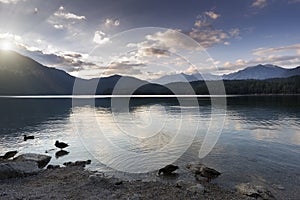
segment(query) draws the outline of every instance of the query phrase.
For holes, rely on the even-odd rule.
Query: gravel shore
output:
[[[76,166],[74,167],[64,167],[56,169],[47,169],[35,175],[21,178],[14,178],[2,180],[0,184],[0,199],[10,200],[11,199],[83,199],[152,199],[168,199],[172,200],[177,199],[214,199],[219,200],[250,199],[235,192],[224,189],[214,184],[202,183],[204,187],[204,191],[191,191],[190,188],[192,186],[187,183],[173,184],[175,183],[165,183],[153,181],[122,181],[116,178],[103,176],[87,170],[81,167]]]

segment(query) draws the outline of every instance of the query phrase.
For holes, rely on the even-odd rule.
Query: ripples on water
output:
[[[121,111],[111,111],[109,98],[96,100],[96,107],[94,108],[84,103],[72,109],[72,101],[68,99],[0,99],[0,149],[2,153],[16,149],[23,153],[28,152],[45,153],[46,149],[53,156],[52,163],[61,164],[66,161],[94,158],[91,154],[96,155],[98,159],[121,166],[130,158],[111,152],[113,148],[106,148],[107,141],[128,152],[148,154],[159,150],[171,143],[179,129],[184,134],[166,151],[166,156],[180,166],[179,176],[184,179],[192,179],[184,168],[187,162],[199,160],[198,155],[199,150],[211,119],[210,99],[206,98],[199,98],[199,107],[192,106],[187,103],[183,106],[179,106],[178,100],[167,98],[165,99],[134,99],[130,101],[129,116]],[[228,99],[227,115],[221,137],[211,153],[200,161],[224,173],[215,181],[220,184],[231,187],[240,182],[264,182],[270,185],[279,183],[285,187],[285,191],[275,191],[279,197],[295,199],[300,195],[297,187],[300,183],[300,96],[276,97],[233,97]],[[58,150],[52,150],[56,139],[70,143],[70,147],[66,149],[70,154],[55,159],[55,154]],[[193,130],[197,130],[194,142],[178,160],[173,157],[184,148],[185,144],[193,134]],[[112,171],[94,159],[91,168],[109,171]],[[140,164],[146,164],[152,161],[145,158],[139,163],[126,164],[133,168]],[[23,141],[23,134],[36,136],[35,140]],[[166,158],[155,158],[158,163]],[[131,178],[139,175],[127,175]],[[155,173],[146,175],[153,177]]]

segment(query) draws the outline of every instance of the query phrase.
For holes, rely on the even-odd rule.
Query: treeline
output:
[[[260,80],[223,80],[226,92],[226,94],[230,95],[256,94],[300,94],[300,76],[293,76],[295,77]],[[215,94],[222,94],[222,88],[218,88],[221,82],[218,81],[197,81],[189,83],[170,83],[165,86],[174,90],[178,95],[182,94],[190,94],[186,91],[190,91],[189,88],[191,86],[197,95],[203,95],[212,94],[208,92],[207,84],[209,84],[216,88],[214,88]]]
[[[227,94],[300,94],[300,76],[294,76],[294,77],[278,79],[257,80],[253,80],[231,81],[224,81],[224,83],[226,90]]]

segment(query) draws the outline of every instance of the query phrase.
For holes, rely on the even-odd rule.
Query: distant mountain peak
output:
[[[294,73],[290,72],[290,69],[283,68],[275,65],[269,64],[259,64],[259,65],[248,67],[244,69],[240,70],[236,72],[224,75],[222,77],[227,80],[241,80],[254,79],[261,80],[273,78],[285,78],[291,76],[300,75],[300,73],[296,72]]]
[[[222,79],[227,80],[241,80],[254,79],[261,80],[273,78],[286,78],[292,76],[300,75],[300,66],[292,69],[287,69],[276,65],[270,64],[258,64],[258,65],[245,68],[233,73],[225,74],[221,76],[215,75],[208,73],[203,73],[187,74],[183,73],[168,75],[166,75],[154,80],[151,80],[152,83],[165,84],[176,82],[190,82],[202,80],[218,80]]]

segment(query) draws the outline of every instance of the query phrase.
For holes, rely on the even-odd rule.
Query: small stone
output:
[[[140,195],[138,194],[133,194],[132,197],[128,198],[128,200],[139,200],[140,199]]]
[[[84,167],[89,164],[91,164],[91,160],[86,160],[88,161],[82,161],[68,162],[63,163],[64,166],[68,167],[79,166]]]
[[[180,188],[184,187],[185,183],[183,180],[178,180],[175,185],[175,187]]]
[[[96,183],[103,183],[107,185],[108,184],[110,179],[103,174],[105,173],[97,173],[90,175],[88,179],[89,179],[89,181]]]
[[[270,191],[266,188],[262,186],[258,185],[258,186],[250,184],[251,183],[242,183],[238,185],[237,184],[236,188],[239,193],[246,196],[257,198],[261,198],[265,200],[274,199],[274,197]]]
[[[123,181],[119,180],[120,181],[116,181],[115,184],[115,185],[119,185],[123,184]]]
[[[98,180],[98,176],[94,174],[92,176],[91,174],[88,178],[88,180],[94,182]]]
[[[91,164],[91,160],[87,160],[86,163],[87,165]]]
[[[192,186],[187,189],[189,191],[193,193],[199,193],[203,194],[204,192],[204,186],[200,184],[199,184]]]

